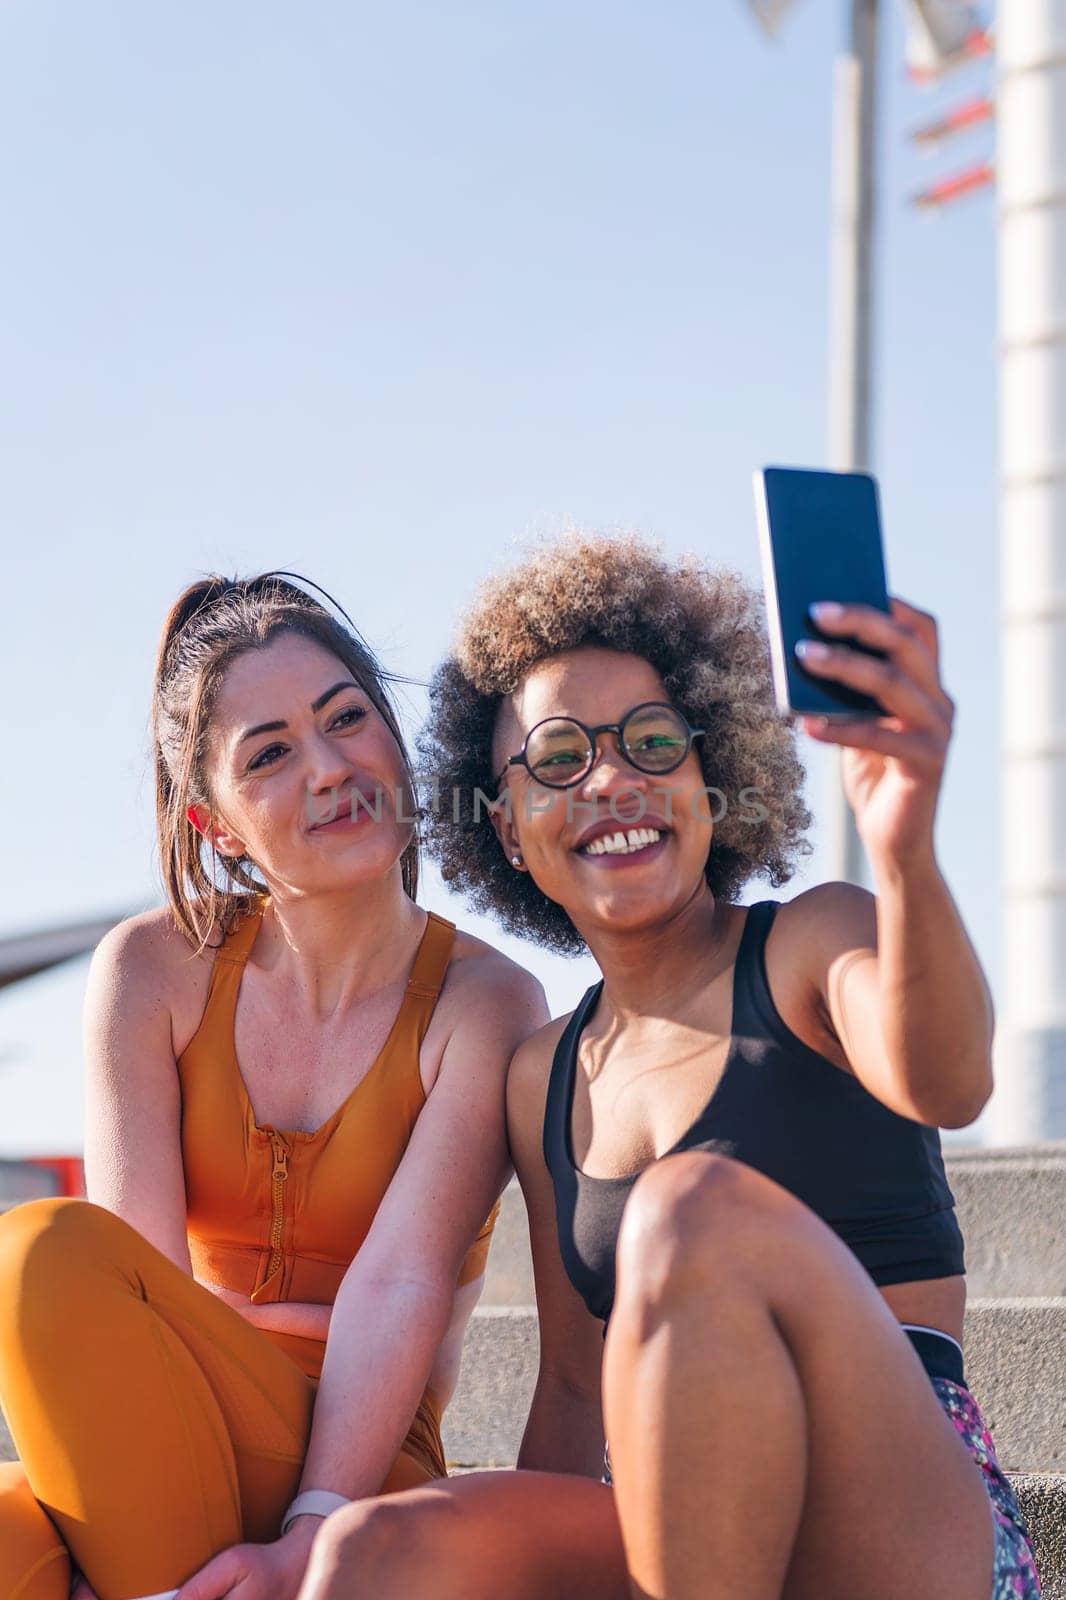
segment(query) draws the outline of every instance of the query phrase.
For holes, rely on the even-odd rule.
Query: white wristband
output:
[[[308,1515],[326,1517],[343,1506],[352,1503],[347,1497],[333,1492],[321,1490],[309,1490],[301,1493],[295,1498],[286,1511],[281,1528],[281,1537],[285,1535],[292,1524],[299,1516]]]

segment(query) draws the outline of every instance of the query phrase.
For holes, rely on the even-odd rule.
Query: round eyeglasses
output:
[[[692,727],[678,709],[667,703],[647,702],[632,708],[619,723],[588,726],[573,717],[553,716],[535,725],[527,734],[521,750],[509,758],[508,766],[523,765],[538,783],[563,790],[581,782],[593,768],[599,735],[610,732],[617,736],[620,752],[629,764],[645,774],[662,775],[677,769],[688,756],[693,740],[706,730]],[[497,790],[506,775],[506,767],[496,780]]]

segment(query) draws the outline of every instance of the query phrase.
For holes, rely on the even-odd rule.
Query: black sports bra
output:
[[[816,1212],[850,1248],[878,1286],[957,1275],[964,1272],[963,1241],[945,1173],[938,1130],[905,1118],[882,1104],[854,1077],[802,1042],[784,1023],[770,995],[763,949],[779,903],[765,900],[749,908],[734,965],[732,1029],[725,1068],[711,1099],[672,1150],[717,1149],[770,1176]],[[616,1245],[624,1205],[639,1173],[613,1178],[592,1178],[575,1168],[570,1135],[578,1040],[604,989],[602,980],[586,992],[560,1038],[554,1055],[546,1102],[543,1149],[554,1186],[560,1248],[569,1277],[591,1312],[606,1322],[613,1307]]]

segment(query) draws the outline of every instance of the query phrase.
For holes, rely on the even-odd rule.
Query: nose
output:
[[[336,742],[318,735],[309,743],[304,772],[305,784],[305,803],[316,819],[327,816],[338,800],[343,801],[349,792],[354,776],[353,768],[340,751]]]
[[[607,799],[626,791],[635,791],[646,795],[651,777],[629,763],[618,748],[617,735],[609,732],[598,735],[592,767],[579,786],[580,797],[592,800],[601,796]]]

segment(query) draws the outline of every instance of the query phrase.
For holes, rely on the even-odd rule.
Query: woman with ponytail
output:
[[[158,655],[152,708],[159,848],[167,905],[119,923],[95,950],[85,1003],[87,1201],[47,1200],[19,1206],[0,1219],[0,1396],[20,1460],[0,1469],[0,1600],[65,1600],[73,1567],[101,1600],[178,1594],[185,1600],[292,1600],[323,1516],[348,1500],[425,1484],[446,1475],[439,1424],[455,1380],[463,1331],[478,1294],[498,1196],[508,1172],[503,1083],[510,1054],[546,1017],[541,988],[523,969],[417,904],[418,854],[412,774],[384,673],[358,634],[285,573],[241,581],[212,576],[187,588],[167,618]]]

